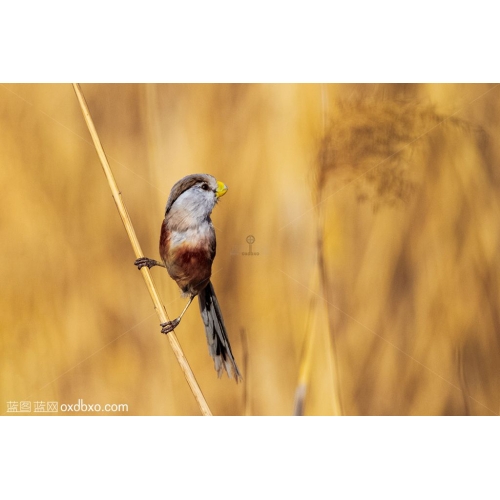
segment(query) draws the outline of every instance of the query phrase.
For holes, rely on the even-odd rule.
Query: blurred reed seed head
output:
[[[439,127],[459,140],[459,136],[467,135],[471,141],[479,141],[485,137],[463,120],[438,114],[433,106],[412,101],[393,100],[358,99],[354,100],[339,100],[334,103],[331,123],[323,136],[319,150],[316,177],[317,193],[324,195],[333,180],[335,190],[359,178],[355,185],[356,194],[359,201],[371,200],[375,209],[382,204],[393,205],[401,201],[408,201],[418,182],[422,181],[422,165],[429,154],[428,149],[433,136],[429,133]]]

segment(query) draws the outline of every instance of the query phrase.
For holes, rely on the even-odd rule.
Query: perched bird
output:
[[[176,281],[184,296],[189,297],[189,301],[178,318],[162,325],[162,333],[168,333],[178,326],[182,318],[195,296],[198,296],[200,311],[204,324],[210,354],[213,359],[219,378],[225,369],[230,378],[234,377],[237,382],[242,378],[233,356],[219,304],[210,280],[212,264],[216,253],[216,240],[215,231],[210,218],[211,212],[221,196],[227,192],[227,186],[209,174],[193,174],[180,179],[172,188],[166,205],[165,216],[161,229],[159,251],[162,262],[144,257],[136,260],[134,264],[140,269],[144,266],[150,268],[154,266],[165,266],[171,278]]]

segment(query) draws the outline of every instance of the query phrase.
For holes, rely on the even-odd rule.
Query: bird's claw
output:
[[[161,323],[160,325],[162,328],[161,333],[166,334],[167,334],[172,331],[177,327],[180,322],[179,318],[176,319],[165,323]]]
[[[150,269],[156,265],[157,265],[156,261],[152,259],[146,258],[148,257],[141,257],[134,262],[134,266],[135,264],[139,270],[143,267],[147,266],[149,270]]]

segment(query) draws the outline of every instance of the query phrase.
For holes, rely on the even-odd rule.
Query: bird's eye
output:
[[[208,190],[209,188],[208,184],[204,183],[201,185],[201,188],[204,190]]]

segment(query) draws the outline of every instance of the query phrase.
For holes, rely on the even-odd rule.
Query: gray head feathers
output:
[[[212,176],[208,174],[192,174],[184,177],[174,184],[172,188],[167,202],[165,211],[165,215],[167,215],[175,201],[179,198],[180,195],[197,184],[202,183],[207,183],[211,191],[215,191],[217,187],[217,183],[216,179]]]

